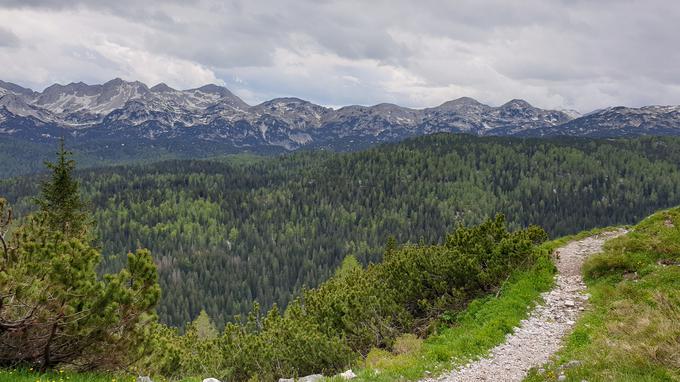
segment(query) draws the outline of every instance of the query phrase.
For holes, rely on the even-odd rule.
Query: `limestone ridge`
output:
[[[466,96],[431,108],[413,109],[391,104],[380,104],[372,106],[347,106],[336,110],[296,98],[276,98],[254,106],[250,106],[223,86],[207,85],[194,89],[176,90],[163,83],[150,87],[138,81],[130,82],[117,78],[103,84],[89,85],[81,82],[64,85],[55,84],[39,92],[0,80],[0,136],[8,136],[35,141],[50,141],[64,135],[85,142],[140,140],[178,140],[185,144],[200,143],[218,143],[239,150],[261,150],[274,148],[283,151],[309,147],[349,148],[399,140],[409,137],[442,132],[467,133],[482,136],[555,136],[562,135],[607,137],[641,135],[680,135],[680,106],[653,106],[637,109],[617,107],[603,110],[579,117],[572,112],[537,108],[522,100],[512,100],[498,107],[488,106]]]

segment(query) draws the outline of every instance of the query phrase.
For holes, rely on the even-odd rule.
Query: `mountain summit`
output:
[[[370,144],[398,140],[406,137],[441,132],[467,133],[477,135],[555,136],[560,135],[593,136],[610,136],[651,134],[680,135],[680,107],[610,108],[579,117],[569,112],[536,108],[524,100],[514,99],[498,107],[488,106],[468,97],[452,100],[433,108],[413,109],[391,104],[380,104],[372,106],[348,106],[335,110],[296,98],[277,98],[252,107],[224,87],[212,84],[186,90],[176,90],[163,83],[150,87],[138,81],[130,82],[117,78],[103,84],[89,85],[82,82],[51,85],[40,93],[8,82],[0,81],[0,135],[46,142],[60,136],[71,136],[80,140],[148,140],[179,139],[186,144],[193,142],[218,142],[236,150],[292,150],[306,146],[352,149]]]

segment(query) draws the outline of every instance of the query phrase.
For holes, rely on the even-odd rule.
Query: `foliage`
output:
[[[544,373],[533,369],[527,381],[552,381],[561,373],[565,374],[567,381],[602,381],[606,380],[627,381],[674,381],[680,379],[680,309],[680,207],[659,212],[643,220],[626,235],[608,242],[603,253],[589,258],[583,268],[589,286],[591,308],[579,321],[574,331],[568,338],[565,348],[559,352],[556,361],[546,366]]]
[[[421,342],[414,334],[423,332],[444,311],[456,314],[463,310],[471,300],[496,292],[513,273],[532,268],[542,256],[536,245],[546,234],[536,227],[512,232],[507,230],[504,218],[500,215],[478,226],[457,228],[441,245],[406,245],[402,247],[388,246],[389,255],[382,262],[363,268],[349,256],[335,275],[316,289],[307,290],[281,314],[276,306],[263,315],[257,303],[245,320],[227,324],[223,334],[217,338],[199,338],[199,322],[206,322],[205,317],[195,320],[184,335],[162,327],[156,336],[159,351],[144,362],[144,370],[160,373],[170,372],[172,376],[195,375],[215,375],[228,380],[244,381],[252,379],[265,380],[323,372],[331,374],[354,364],[373,348],[407,351],[417,348]]]
[[[73,154],[65,150],[63,138],[60,143],[60,148],[57,154],[57,161],[53,163],[46,161],[45,165],[51,172],[51,178],[47,181],[43,182],[41,188],[41,196],[36,201],[40,209],[41,214],[52,230],[60,230],[67,237],[73,236],[82,237],[88,229],[89,216],[85,209],[85,204],[81,198],[77,181],[72,177],[75,169],[75,161],[69,157]]]
[[[7,203],[0,198],[1,231],[4,255],[0,259],[0,363],[4,366],[26,364],[38,367],[43,371],[58,365],[67,364],[86,369],[119,367],[133,361],[140,344],[144,342],[144,324],[156,319],[153,310],[160,297],[156,268],[148,251],[140,250],[128,254],[126,267],[116,274],[107,274],[100,278],[95,270],[102,256],[90,243],[86,223],[88,219],[82,207],[77,184],[70,176],[75,164],[68,159],[62,144],[57,164],[48,166],[53,170],[53,178],[43,185],[43,197],[40,201],[41,211],[24,219],[18,227],[9,228],[11,215],[4,219]]]
[[[91,201],[104,259],[100,272],[117,272],[126,260],[118,255],[141,248],[150,248],[158,265],[163,296],[158,312],[162,322],[181,327],[194,320],[204,308],[220,329],[237,314],[246,315],[256,300],[266,309],[275,304],[283,308],[306,287],[314,288],[331,276],[346,256],[352,255],[364,266],[381,260],[387,238],[392,236],[400,243],[437,244],[458,225],[473,225],[502,212],[513,230],[537,223],[553,237],[594,227],[635,222],[655,210],[680,204],[680,139],[659,137],[624,140],[478,138],[459,135],[434,135],[354,153],[305,152],[259,160],[177,161],[80,171],[77,175],[85,197]],[[35,176],[0,182],[0,194],[7,195],[19,217],[30,211],[28,201],[39,192]]]
[[[553,246],[553,241],[542,246],[542,255],[530,269],[515,271],[497,296],[489,295],[478,298],[469,304],[464,311],[446,313],[451,318],[443,320],[446,325],[442,325],[419,345],[410,344],[404,351],[399,342],[409,338],[403,336],[397,339],[392,351],[376,348],[372,349],[365,361],[365,367],[357,370],[358,377],[357,381],[374,381],[419,380],[428,375],[433,376],[462,365],[483,354],[506,339],[506,335],[526,317],[534,304],[540,299],[540,294],[550,289],[553,284],[554,266],[548,256],[549,252],[543,249]]]

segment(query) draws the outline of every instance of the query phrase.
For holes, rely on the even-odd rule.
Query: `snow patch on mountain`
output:
[[[206,85],[195,89],[177,90],[162,82],[150,88],[143,83],[115,79],[100,85],[89,85],[81,82],[64,85],[55,84],[38,93],[11,83],[0,81],[0,133],[37,137],[36,126],[50,126],[52,136],[70,134],[82,139],[100,139],[104,137],[122,137],[126,139],[182,139],[192,141],[227,142],[236,148],[278,147],[290,150],[312,145],[326,147],[338,144],[351,145],[391,141],[411,136],[443,132],[461,132],[478,135],[556,136],[561,135],[609,136],[651,134],[680,134],[680,108],[676,106],[650,106],[636,109],[617,107],[600,110],[581,116],[577,112],[566,110],[548,110],[537,108],[523,100],[514,99],[498,107],[489,106],[468,97],[451,100],[433,108],[413,109],[386,103],[370,106],[347,106],[335,110],[293,97],[273,99],[254,106],[249,105],[225,88],[217,85]]]

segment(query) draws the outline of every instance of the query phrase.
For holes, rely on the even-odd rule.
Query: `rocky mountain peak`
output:
[[[150,91],[153,92],[159,93],[168,92],[172,92],[177,91],[166,84],[162,82],[158,84],[150,88]]]
[[[484,105],[480,103],[480,102],[473,98],[469,97],[461,97],[456,99],[445,102],[441,105],[438,107],[442,107],[444,108],[448,107],[469,106],[473,106]]]
[[[233,96],[233,94],[226,88],[225,87],[213,84],[209,84],[205,85],[195,89],[196,90],[206,93],[210,93],[219,95],[223,97],[228,96]]]
[[[498,107],[489,106],[469,97],[461,97],[431,108],[413,109],[389,103],[366,106],[352,105],[335,110],[295,97],[276,98],[251,107],[225,87],[213,84],[187,90],[176,90],[161,82],[149,89],[144,83],[116,78],[103,84],[91,85],[81,82],[73,82],[66,85],[55,84],[38,93],[11,83],[0,81],[0,107],[3,113],[0,130],[43,140],[38,129],[30,130],[29,126],[50,126],[54,131],[51,135],[75,134],[93,139],[185,139],[191,142],[231,142],[235,149],[264,147],[291,150],[310,145],[351,148],[371,143],[388,142],[412,136],[442,132],[460,132],[478,135],[510,135],[533,136],[578,135],[610,136],[651,134],[680,135],[680,107],[652,106],[635,109],[622,107],[604,109],[575,119],[567,111],[539,109],[520,99],[514,99]]]
[[[513,99],[500,106],[500,108],[505,109],[533,109],[534,107],[526,101],[521,99]]]
[[[0,94],[6,94],[7,92],[32,98],[36,96],[38,93],[29,88],[25,88],[16,84],[9,82],[7,82],[0,80]]]

